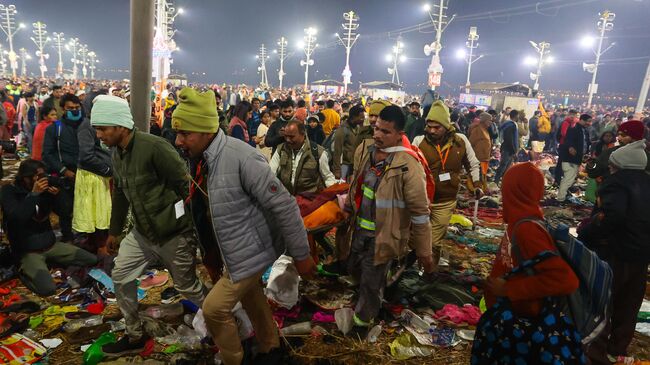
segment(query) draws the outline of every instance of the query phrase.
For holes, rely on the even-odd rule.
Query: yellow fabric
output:
[[[323,124],[323,130],[326,136],[331,134],[333,130],[339,127],[340,123],[340,116],[335,110],[327,108],[322,111],[322,112],[325,117]]]
[[[540,101],[539,108],[539,109],[541,113],[540,117],[538,119],[538,132],[541,133],[550,133],[551,129],[550,118],[548,114],[545,110],[541,102]]]
[[[97,229],[104,230],[109,228],[112,204],[109,183],[109,178],[97,175],[82,169],[78,169],[76,175],[72,228],[77,232],[92,233]]]

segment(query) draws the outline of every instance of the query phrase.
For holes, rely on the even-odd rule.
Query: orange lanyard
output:
[[[206,197],[207,195],[202,189],[200,186],[203,182],[204,177],[201,173],[202,167],[204,162],[202,159],[197,165],[196,170],[195,177],[190,179],[192,180],[191,181],[189,195],[186,200],[186,203],[189,203],[193,197],[197,187]],[[197,179],[198,181],[194,180]]]
[[[444,149],[446,149],[445,156],[443,157],[442,151],[439,145],[436,145],[436,148],[439,154],[441,161],[442,171],[446,171],[445,167],[449,154],[451,148],[448,146]]]

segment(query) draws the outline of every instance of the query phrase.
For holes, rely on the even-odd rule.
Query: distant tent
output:
[[[341,82],[336,80],[329,79],[325,79],[327,80],[321,80],[315,81],[310,84],[315,85],[320,85],[339,86],[343,86],[345,85]]]
[[[361,84],[361,88],[368,89],[377,89],[398,90],[402,90],[402,86],[398,84],[392,82],[386,81],[374,81],[370,82],[364,83]]]
[[[531,89],[528,85],[519,83],[520,82],[510,83],[484,82],[471,84],[470,90],[478,91],[501,92],[519,93],[526,96],[530,94]]]

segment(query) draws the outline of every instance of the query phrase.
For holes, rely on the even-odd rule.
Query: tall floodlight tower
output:
[[[336,35],[341,43],[345,47],[346,53],[346,62],[345,67],[342,73],[344,85],[344,93],[347,93],[348,86],[351,82],[351,78],[352,74],[349,65],[350,53],[352,48],[359,36],[356,32],[359,26],[358,22],[359,18],[353,10],[343,14],[345,22],[342,24],[343,32],[343,38],[337,32]]]

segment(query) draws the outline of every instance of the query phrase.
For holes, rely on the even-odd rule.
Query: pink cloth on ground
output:
[[[481,313],[479,308],[470,304],[466,304],[462,307],[452,304],[446,304],[442,309],[436,312],[434,318],[437,319],[447,319],[454,323],[458,324],[462,323],[466,323],[470,325],[476,325],[481,317]]]

